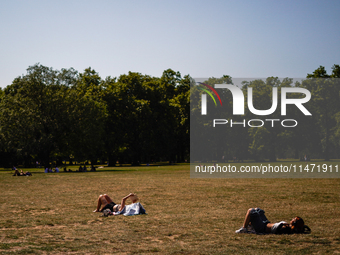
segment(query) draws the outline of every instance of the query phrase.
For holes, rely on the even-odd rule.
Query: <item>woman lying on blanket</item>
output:
[[[97,209],[92,212],[103,212],[104,216],[113,215],[117,215],[122,214],[126,215],[145,214],[145,210],[141,204],[137,203],[138,199],[138,198],[135,194],[131,193],[123,198],[122,197],[121,203],[120,205],[113,202],[111,198],[107,195],[106,194],[102,195],[99,196],[97,204]],[[132,204],[128,205],[126,205],[126,201],[129,197],[132,202]]]
[[[244,222],[243,227],[236,231],[236,233],[248,233],[248,226],[252,227],[256,233],[262,233],[283,234],[304,233],[308,233],[311,231],[309,227],[305,225],[303,219],[299,217],[296,217],[291,220],[290,223],[283,221],[276,223],[271,223],[266,217],[263,210],[259,208],[250,208],[247,212]]]

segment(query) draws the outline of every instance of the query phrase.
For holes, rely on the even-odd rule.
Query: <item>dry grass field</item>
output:
[[[174,166],[126,167],[107,168],[97,172],[75,173],[55,173],[45,174],[42,169],[31,169],[33,177],[13,177],[8,170],[0,170],[0,254],[153,254],[333,254],[340,253],[340,179],[191,179],[188,164]],[[260,207],[266,211],[266,215],[272,222],[284,220],[288,221],[296,215],[301,216],[312,230],[312,234],[298,235],[269,235],[235,234],[235,230],[241,227],[246,212],[249,207]],[[137,193],[148,215],[100,217],[100,213],[92,213],[96,205],[96,200],[100,194],[107,194],[116,202],[131,192]]]

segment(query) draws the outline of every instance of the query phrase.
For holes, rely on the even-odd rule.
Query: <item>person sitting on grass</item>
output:
[[[115,215],[124,214],[125,216],[130,215],[141,214],[145,214],[145,210],[142,205],[138,202],[138,197],[134,193],[130,193],[130,194],[122,198],[121,203],[122,204],[117,204],[113,202],[111,198],[106,194],[102,195],[99,196],[97,203],[97,208],[92,212],[102,212],[105,214],[102,216]],[[126,201],[129,197],[132,202],[132,204],[128,205],[126,205]]]
[[[277,234],[283,234],[306,233],[310,233],[311,231],[309,227],[305,225],[303,219],[299,217],[296,217],[291,220],[290,223],[283,221],[276,223],[272,223],[266,218],[264,210],[257,208],[251,208],[247,211],[243,225],[244,226],[234,232],[239,233],[251,233],[262,234],[268,233]],[[248,227],[254,229],[252,230],[248,230]]]

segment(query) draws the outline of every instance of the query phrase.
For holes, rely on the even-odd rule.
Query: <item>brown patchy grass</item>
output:
[[[46,174],[40,170],[34,169],[32,177],[12,177],[9,171],[0,171],[0,254],[165,254],[313,254],[338,253],[340,249],[339,207],[340,209],[339,179],[190,179],[189,165],[176,165],[178,166],[130,167],[107,168],[99,172]],[[262,207],[270,221],[288,220],[297,215],[301,216],[313,231],[309,235],[255,235],[234,233],[242,224],[246,210],[251,207]],[[129,217],[121,216],[99,217],[100,213],[91,213],[95,208],[98,195],[106,193],[118,202],[122,197],[131,192],[137,193],[148,214]]]

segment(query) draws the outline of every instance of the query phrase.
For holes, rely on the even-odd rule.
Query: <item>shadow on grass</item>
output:
[[[60,172],[58,173],[53,172],[47,174],[59,174],[64,173],[62,174],[75,173],[85,173],[106,172],[114,172],[133,171],[137,171],[141,169],[135,169],[138,168],[143,168],[143,170],[147,170],[151,168],[160,167],[173,166],[186,165],[190,165],[187,163],[170,164],[168,163],[158,163],[160,164],[144,165],[139,165],[135,166],[124,164],[125,165],[109,166],[105,166],[101,168],[97,167],[96,166],[96,171],[91,171],[81,172],[77,171],[78,167],[78,165],[66,166],[68,167],[65,168],[73,170],[71,171],[63,171],[64,166],[60,166]],[[21,169],[25,172],[27,171],[33,174],[45,174],[44,169],[42,168],[36,169],[38,168],[26,168],[18,166],[20,167],[16,167],[21,170]],[[14,172],[15,171],[10,168],[0,168],[0,174],[1,172],[5,173],[7,172],[13,174]]]
[[[111,172],[126,172],[139,171],[135,169],[108,169],[106,170],[99,170],[95,171],[81,172],[76,171],[66,172],[62,171],[58,173],[47,173],[43,172],[29,171],[32,175],[39,174],[54,175],[58,175],[63,174],[61,175],[70,174],[89,174],[94,173]],[[13,171],[11,174],[11,171],[0,170],[0,172],[7,173],[13,175]],[[25,175],[23,176],[14,176],[17,177],[25,177]],[[30,177],[29,175],[28,177]]]

